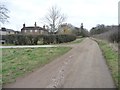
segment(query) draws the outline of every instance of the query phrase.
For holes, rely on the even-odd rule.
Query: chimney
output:
[[[23,27],[25,27],[25,23],[24,22]]]
[[[36,21],[34,25],[35,25],[35,28],[37,26]]]
[[[83,23],[81,23],[81,29],[83,29]]]
[[[6,28],[4,27],[1,28],[2,31],[6,31]]]
[[[45,25],[44,24],[43,29],[45,29]]]

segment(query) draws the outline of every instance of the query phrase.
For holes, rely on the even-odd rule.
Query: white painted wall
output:
[[[0,35],[7,35],[7,32],[5,31],[0,31]]]

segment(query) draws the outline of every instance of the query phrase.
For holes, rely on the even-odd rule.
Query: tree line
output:
[[[90,35],[96,38],[107,40],[107,41],[119,43],[120,37],[119,39],[120,34],[119,31],[120,25],[116,25],[106,26],[102,24],[101,25],[97,25],[97,26],[92,28],[90,31]]]

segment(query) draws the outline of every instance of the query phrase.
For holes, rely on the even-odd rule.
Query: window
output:
[[[37,32],[37,30],[34,31]]]
[[[26,33],[26,30],[23,31]]]
[[[32,30],[29,31],[32,32]]]

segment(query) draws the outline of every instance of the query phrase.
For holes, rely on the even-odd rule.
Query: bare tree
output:
[[[7,19],[10,17],[7,15],[9,11],[8,10],[5,6],[5,5],[0,4],[0,22],[3,23],[7,22]]]
[[[49,24],[50,28],[51,27],[50,31],[52,34],[58,30],[59,25],[63,23],[66,19],[66,16],[60,12],[62,11],[55,6],[52,6],[48,11],[47,15],[44,17],[46,18],[44,18],[46,23]]]

